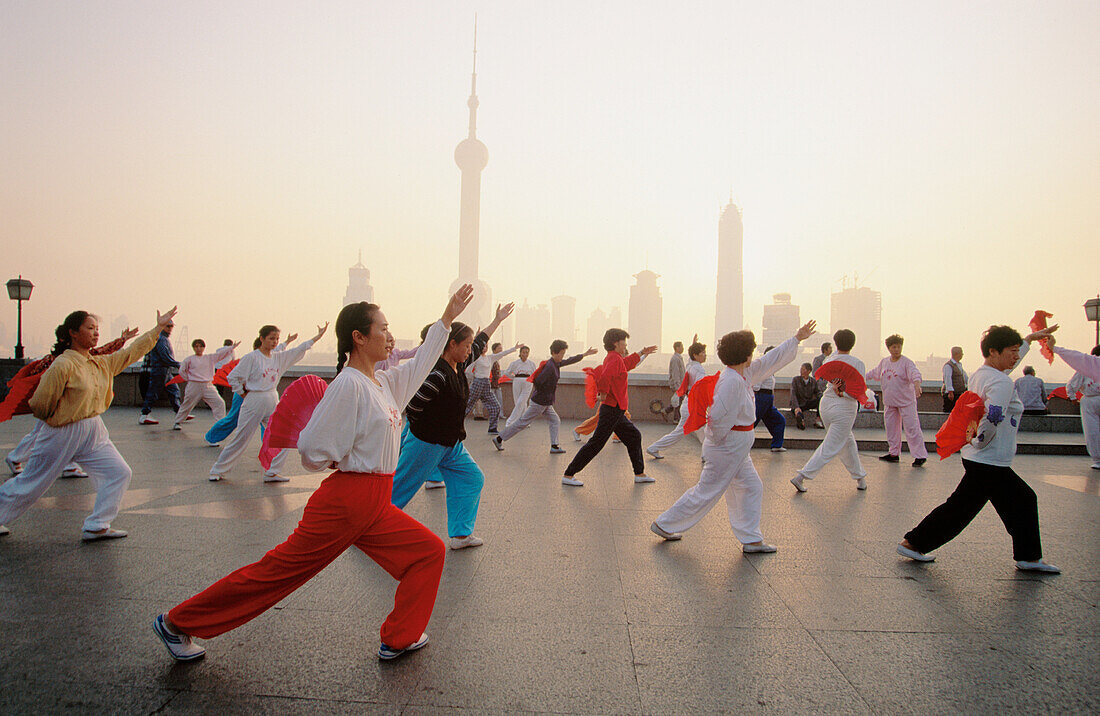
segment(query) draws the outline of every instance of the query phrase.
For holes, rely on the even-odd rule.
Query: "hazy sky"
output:
[[[1100,2],[715,2],[703,3],[579,2],[61,2],[4,0],[0,6],[0,153],[0,236],[3,269],[37,284],[24,326],[41,347],[64,314],[76,307],[150,326],[156,308],[177,304],[192,336],[250,338],[267,321],[306,335],[338,313],[350,266],[361,247],[379,299],[399,337],[409,337],[440,311],[457,268],[459,174],[452,153],[466,129],[473,13],[479,12],[479,136],[490,149],[482,193],[481,272],[497,298],[544,303],[559,292],[577,296],[579,329],[595,306],[626,306],[631,276],[647,265],[663,277],[665,344],[699,331],[712,342],[717,218],[731,191],[744,210],[746,321],[758,331],[763,304],[781,290],[827,326],[830,292],[855,271],[883,295],[883,334],[901,332],[914,359],[960,342],[975,359],[978,333],[992,322],[1023,325],[1040,306],[1064,322],[1063,343],[1088,349],[1094,333],[1080,305],[1100,290],[1100,81]],[[9,338],[0,354],[10,355],[16,308],[10,303],[0,317]]]

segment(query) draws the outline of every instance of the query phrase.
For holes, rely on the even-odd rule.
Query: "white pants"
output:
[[[853,479],[864,477],[866,473],[860,462],[857,445],[852,431],[858,408],[856,401],[850,398],[837,396],[830,389],[820,400],[820,414],[826,429],[825,437],[806,464],[799,470],[799,474],[808,479],[813,479],[830,461],[839,456]]]
[[[249,392],[245,397],[240,409],[237,427],[227,440],[216,462],[210,471],[211,475],[223,476],[229,472],[248,448],[250,441],[262,424],[266,430],[267,423],[278,402],[278,396],[275,390]],[[280,473],[288,455],[288,450],[281,450],[272,461],[268,473]]]
[[[1100,396],[1089,396],[1081,398],[1080,405],[1081,420],[1089,456],[1096,462],[1100,462]]]
[[[731,431],[722,445],[716,445],[704,439],[702,452],[705,461],[698,483],[687,491],[655,521],[666,532],[683,532],[698,523],[724,494],[726,499],[729,521],[736,538],[744,545],[764,540],[760,528],[763,488],[761,480],[750,457],[750,451],[755,440],[754,431]]]
[[[218,393],[212,382],[201,382],[187,381],[186,390],[180,408],[175,417],[174,423],[179,424],[183,422],[201,399],[211,409],[215,421],[219,420],[225,416],[226,410],[224,401]]]
[[[112,520],[117,516],[123,496],[131,479],[132,471],[110,440],[108,432],[99,416],[56,428],[43,423],[22,473],[10,479],[0,487],[0,524],[9,524],[25,512],[56,480],[66,464],[75,459],[85,468],[97,492],[93,512],[85,519],[83,530],[96,531],[109,527]]]
[[[528,382],[526,378],[517,378],[512,380],[512,393],[514,406],[507,420],[506,427],[512,425],[524,415],[529,403],[530,396],[533,390],[533,384]]]
[[[919,421],[916,402],[903,406],[896,406],[886,405],[884,409],[884,421],[888,445],[888,450],[891,455],[900,455],[903,429],[910,454],[915,458],[927,458],[928,455]]]
[[[35,418],[34,421],[34,426],[28,434],[24,436],[12,451],[7,456],[12,462],[19,463],[25,463],[31,454],[36,440],[41,432],[42,428],[46,426],[44,422]],[[79,465],[74,461],[67,464],[62,470],[72,470],[79,469]]]
[[[680,417],[679,421],[674,429],[648,447],[647,450],[653,452],[658,452],[673,445],[685,436],[684,427],[689,418],[689,414],[688,401],[684,400],[680,407]],[[698,430],[693,433],[698,440],[702,441],[701,431]]]
[[[545,415],[548,423],[551,445],[558,445],[560,419],[552,405],[545,406],[532,402],[528,402],[527,407],[521,416],[514,422],[508,422],[500,435],[501,441],[505,441],[527,428],[539,415]]]

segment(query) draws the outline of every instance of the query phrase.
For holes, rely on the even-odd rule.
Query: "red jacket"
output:
[[[638,353],[632,353],[624,358],[617,352],[609,351],[602,365],[602,370],[597,383],[598,390],[606,396],[603,402],[607,405],[621,407],[624,411],[628,409],[627,373],[639,364],[641,359]]]

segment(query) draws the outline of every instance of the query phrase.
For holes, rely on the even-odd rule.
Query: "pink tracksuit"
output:
[[[902,356],[895,362],[889,357],[885,358],[873,369],[866,374],[866,379],[881,381],[884,407],[884,419],[890,455],[899,455],[901,450],[901,436],[903,427],[910,454],[915,458],[927,458],[927,452],[917,412],[917,402],[915,387],[922,379],[920,372],[909,358]]]

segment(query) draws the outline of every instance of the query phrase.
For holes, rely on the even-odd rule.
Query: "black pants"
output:
[[[958,394],[956,394],[954,398],[949,398],[947,393],[942,394],[943,402],[943,413],[950,413],[952,410],[958,398]]]
[[[178,412],[181,402],[181,398],[178,385],[166,385],[167,375],[165,369],[154,369],[149,374],[148,386],[146,391],[141,414],[146,415],[150,413],[154,405],[159,398],[162,389],[167,393],[173,410]]]
[[[644,474],[645,470],[642,452],[640,432],[626,416],[623,408],[601,405],[597,426],[587,443],[580,449],[563,473],[570,478],[582,470],[602,449],[613,433],[618,437],[627,448],[635,475]]]
[[[988,501],[992,503],[1013,541],[1013,558],[1018,561],[1038,561],[1042,556],[1036,494],[1010,467],[993,466],[963,459],[964,475],[958,486],[945,502],[923,519],[918,526],[904,536],[918,552],[926,553],[936,549],[957,536],[978,514]]]

